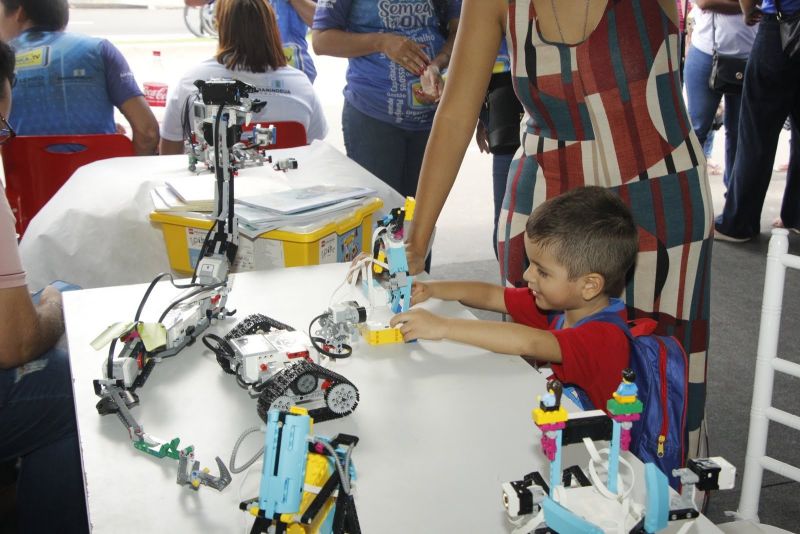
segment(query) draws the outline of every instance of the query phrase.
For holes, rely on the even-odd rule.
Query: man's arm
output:
[[[406,341],[421,339],[439,340],[446,339],[480,347],[488,351],[505,354],[529,356],[541,360],[557,363],[561,363],[562,359],[560,347],[556,338],[551,332],[513,323],[440,317],[424,309],[413,309],[393,317],[390,322],[391,326],[398,326]]]
[[[742,13],[740,4],[740,0],[696,0],[695,2],[697,6],[704,10],[709,10],[717,13],[728,14],[738,14]]]
[[[289,5],[294,9],[306,25],[310,27],[312,26],[316,7],[316,0],[288,0]]]
[[[130,124],[132,129],[132,138],[134,149],[136,155],[155,155],[159,140],[159,134],[158,123],[149,106],[143,96],[135,96],[128,99],[120,105],[120,110]]]
[[[163,138],[160,140],[160,144],[159,155],[178,155],[184,153],[184,145],[183,141],[171,141]]]
[[[34,306],[26,286],[0,289],[0,368],[6,369],[22,365],[36,358],[55,345],[64,331],[61,294],[54,288],[49,286],[42,292],[39,305]]]

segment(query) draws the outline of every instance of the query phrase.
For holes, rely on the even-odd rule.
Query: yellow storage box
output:
[[[240,243],[233,269],[236,272],[350,261],[362,251],[370,252],[373,224],[373,215],[384,205],[378,197],[366,200],[347,215],[339,219],[305,225],[284,227],[261,234],[255,240],[240,234]],[[211,227],[212,221],[200,218],[191,218],[170,213],[153,211],[150,216],[151,221],[161,224],[170,263],[173,270],[186,274],[191,274],[199,257],[201,247],[207,232]]]

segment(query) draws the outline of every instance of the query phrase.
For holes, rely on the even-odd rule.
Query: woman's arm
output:
[[[314,16],[316,8],[316,0],[288,0],[289,5],[294,9],[306,25],[310,27],[313,23]]]
[[[332,28],[312,31],[312,44],[314,52],[319,55],[327,55],[345,58],[359,57],[376,53],[382,53],[414,74],[420,75],[431,61],[421,46],[413,40],[402,35],[393,33],[356,33]]]
[[[741,8],[738,0],[696,0],[696,5],[704,10],[710,10],[717,13],[728,14],[741,14]]]
[[[416,195],[416,205],[414,221],[406,247],[410,271],[413,275],[422,271],[429,241],[437,219],[454,182],[475,127],[505,26],[507,0],[464,0],[448,72],[448,79],[433,124],[421,170]]]

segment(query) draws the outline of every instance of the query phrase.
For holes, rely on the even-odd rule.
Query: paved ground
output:
[[[167,83],[179,76],[190,66],[214,54],[215,40],[194,38],[184,27],[182,9],[72,9],[69,30],[106,37],[116,44],[128,60],[139,83],[158,77],[152,57],[152,50],[160,50]],[[492,197],[491,186],[491,156],[481,154],[473,143],[468,150],[454,189],[446,204],[437,229],[438,238],[434,246],[434,265],[491,259],[493,255],[491,240]],[[342,91],[347,60],[328,57],[314,57],[319,72],[315,85],[323,105],[330,129],[327,141],[344,151],[341,126]],[[763,215],[764,229],[777,216],[785,182],[785,174],[775,172]],[[710,176],[715,207],[718,212],[724,201],[724,189],[721,175]],[[775,164],[788,161],[788,132],[783,132]],[[724,162],[724,131],[720,129],[713,156],[717,162]]]

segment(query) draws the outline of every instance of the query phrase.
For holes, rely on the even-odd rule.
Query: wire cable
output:
[[[349,357],[352,353],[352,346],[342,343],[343,352],[339,353],[333,352],[325,348],[326,344],[326,340],[322,337],[314,336],[312,333],[313,325],[328,314],[327,313],[323,313],[312,319],[309,325],[308,330],[309,338],[314,348],[320,353],[332,359],[343,359]]]
[[[235,467],[235,462],[238,451],[239,448],[246,437],[251,434],[262,430],[261,426],[254,426],[245,430],[238,438],[233,448],[229,464],[229,469],[232,473],[236,474],[240,473],[255,463],[264,453],[264,447],[263,445],[254,456],[240,467]]]
[[[159,318],[158,322],[162,323],[167,314],[177,305],[193,297],[203,293],[217,288],[222,286],[226,283],[224,281],[205,286],[201,284],[199,289],[192,291],[170,303]],[[195,287],[199,286],[195,283]]]

